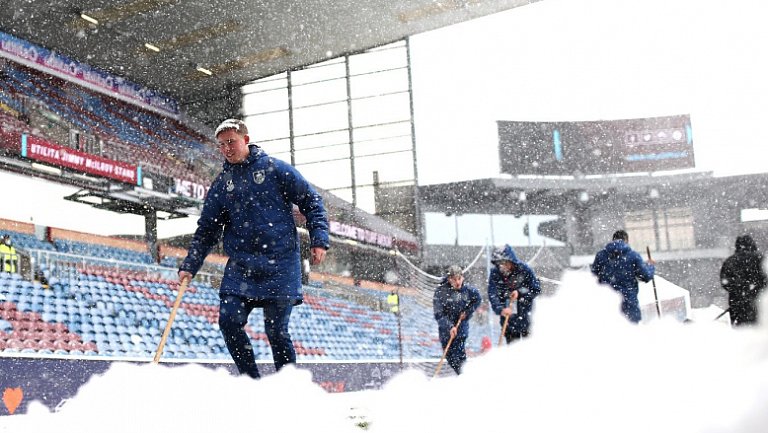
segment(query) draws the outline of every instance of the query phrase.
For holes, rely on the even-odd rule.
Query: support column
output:
[[[152,209],[145,215],[145,239],[149,252],[152,257],[154,263],[160,263],[159,250],[157,240],[157,214],[156,210]]]

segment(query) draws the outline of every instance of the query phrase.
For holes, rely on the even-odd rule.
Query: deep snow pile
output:
[[[687,324],[664,320],[641,326],[630,325],[619,313],[619,297],[609,288],[596,285],[589,273],[567,273],[557,296],[539,301],[535,315],[535,337],[515,345],[495,350],[466,364],[465,375],[432,381],[421,372],[407,371],[391,380],[383,390],[330,395],[311,382],[309,372],[292,368],[258,381],[230,376],[226,372],[191,366],[169,368],[118,364],[80,389],[78,395],[51,414],[40,404],[30,406],[30,414],[0,418],[0,431],[117,432],[213,432],[245,430],[283,432],[333,432],[360,431],[352,415],[364,415],[370,432],[490,432],[516,430],[528,433],[579,431],[622,433],[659,431],[690,432],[764,432],[768,417],[768,333],[766,327],[736,331],[711,321]]]

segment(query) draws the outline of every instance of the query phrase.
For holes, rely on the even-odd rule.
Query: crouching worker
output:
[[[503,337],[507,344],[528,336],[534,300],[540,292],[540,283],[533,270],[527,265],[518,259],[510,245],[505,245],[504,247],[495,251],[491,261],[494,266],[489,275],[488,292],[489,298],[493,311],[500,316]],[[501,338],[499,344],[502,344]]]
[[[440,286],[436,289],[433,300],[434,315],[438,325],[439,336],[444,352],[450,340],[450,346],[447,351],[446,358],[449,364],[457,374],[461,374],[462,365],[467,360],[465,345],[469,330],[469,320],[482,301],[478,289],[470,285],[465,284],[461,268],[455,265],[450,267],[446,276]]]

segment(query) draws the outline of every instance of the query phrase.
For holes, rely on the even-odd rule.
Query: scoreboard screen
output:
[[[663,117],[601,121],[569,122],[536,122],[498,121],[499,151],[502,172],[514,175],[524,174],[533,175],[581,175],[670,170],[694,167],[694,157],[690,115],[678,115]]]

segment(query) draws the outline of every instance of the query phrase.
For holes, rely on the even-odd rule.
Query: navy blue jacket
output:
[[[224,168],[210,188],[187,256],[179,269],[194,274],[199,270],[211,248],[217,244],[223,231],[224,252],[229,257],[220,289],[221,294],[232,294],[254,299],[288,299],[298,303],[302,303],[299,239],[293,216],[294,203],[305,217],[312,247],[329,248],[328,221],[322,198],[294,167],[284,162],[270,157],[259,147],[251,145],[247,159],[239,164],[224,163]]]
[[[620,240],[616,240],[607,244],[604,249],[598,252],[591,267],[591,272],[597,276],[599,282],[611,286],[625,297],[636,298],[638,289],[638,279],[647,282],[654,278],[655,266],[644,263],[640,254],[630,248],[628,244]]]
[[[467,338],[469,327],[469,320],[482,301],[478,289],[465,283],[457,290],[452,287],[446,278],[436,290],[433,299],[433,307],[435,319],[437,320],[439,333],[447,335],[452,327],[455,326],[462,312],[465,312],[465,317],[458,329],[457,336]]]
[[[532,269],[526,264],[519,260],[510,246],[506,245],[501,253],[495,255],[492,261],[496,264],[501,260],[507,260],[513,263],[514,267],[509,275],[503,275],[496,266],[492,268],[489,276],[488,293],[492,309],[499,316],[503,309],[509,305],[509,295],[513,290],[518,290],[517,313],[511,316],[507,326],[515,332],[526,332],[530,325],[530,317],[532,313],[534,299],[540,292],[540,284]]]

